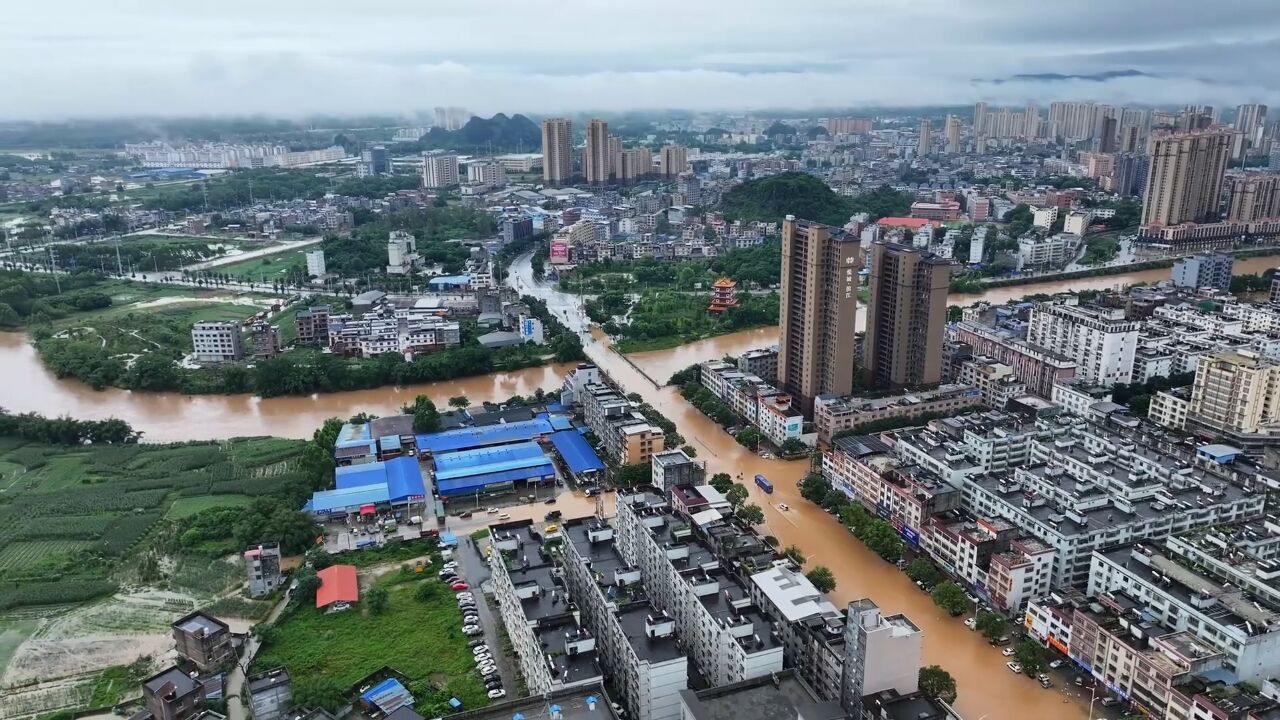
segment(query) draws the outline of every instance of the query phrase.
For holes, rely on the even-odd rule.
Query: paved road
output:
[[[498,672],[509,695],[514,695],[518,682],[519,672],[511,653],[504,652],[500,634],[501,618],[494,612],[489,595],[490,591],[487,586],[491,573],[482,552],[482,545],[464,535],[459,538],[458,558],[462,576],[474,591],[478,588],[484,591],[475,596],[484,602],[476,603],[486,643],[492,651],[495,658]]]
[[[244,646],[239,660],[227,677],[225,695],[227,699],[227,714],[228,720],[246,720],[248,714],[241,701],[241,692],[245,682],[247,669],[252,663],[260,646],[260,641],[257,636],[251,635]],[[263,623],[273,623],[289,602],[289,595],[288,593],[274,606]]]

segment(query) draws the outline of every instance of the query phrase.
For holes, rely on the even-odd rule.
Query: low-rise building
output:
[[[281,570],[281,553],[277,543],[263,543],[246,550],[243,555],[245,562],[249,593],[252,598],[260,598],[272,592],[281,585],[284,577]]]
[[[190,720],[200,714],[202,703],[214,692],[221,692],[220,680],[206,682],[188,675],[177,666],[173,666],[150,677],[142,682],[142,693],[147,720]]]
[[[574,393],[575,401],[581,405],[587,426],[595,433],[606,453],[620,464],[648,463],[654,454],[666,450],[664,430],[649,421],[640,410],[638,404],[625,397],[611,386],[596,382],[590,382],[583,385],[582,390]]]
[[[287,668],[281,667],[249,676],[246,680],[250,707],[254,720],[283,720],[292,708],[292,682]]]
[[[242,360],[245,355],[241,325],[233,322],[215,321],[201,321],[194,324],[191,332],[194,356],[197,361],[215,363],[228,362]]]
[[[232,645],[230,627],[213,617],[200,612],[194,612],[183,617],[173,623],[171,627],[177,653],[191,662],[202,671],[207,672],[229,664],[235,660],[235,651]]]
[[[950,415],[981,407],[984,403],[981,391],[971,385],[945,384],[933,389],[874,398],[821,395],[815,398],[814,422],[819,441],[827,443],[838,433],[856,429],[869,423],[885,420],[920,418],[927,421],[928,416]]]
[[[1059,381],[1074,377],[1077,373],[1076,362],[1065,355],[1027,342],[989,327],[970,322],[962,322],[955,325],[951,332],[955,340],[971,345],[974,355],[987,356],[1013,367],[1018,378],[1023,381],[1031,392],[1045,398],[1051,397],[1054,384]]]

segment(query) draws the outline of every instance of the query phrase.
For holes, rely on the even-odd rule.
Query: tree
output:
[[[958,616],[967,612],[970,605],[969,601],[962,588],[953,582],[949,580],[941,583],[935,587],[931,594],[935,604],[947,611],[951,616]]]
[[[615,476],[616,485],[623,487],[632,487],[650,482],[652,478],[652,467],[650,463],[636,463],[623,466],[619,468]]]
[[[379,586],[369,590],[366,594],[365,599],[370,612],[374,614],[380,614],[386,610],[389,598],[387,588]]]
[[[801,483],[801,496],[812,502],[820,504],[825,498],[831,486],[824,476],[819,473],[810,473],[804,477]]]
[[[469,399],[464,394],[459,396],[451,397],[448,401],[449,406],[458,409],[466,409],[469,405]]]
[[[422,602],[432,602],[442,591],[443,585],[433,581],[422,581],[415,590],[415,598]]]
[[[963,308],[957,305],[952,305],[947,307],[947,322],[960,322],[963,318]]]
[[[764,522],[764,514],[762,508],[756,504],[747,504],[738,509],[736,513],[738,518],[752,525],[759,524]]]
[[[815,567],[804,575],[818,591],[822,593],[829,593],[835,590],[837,584],[834,575],[830,569],[825,566],[820,565]]]
[[[942,574],[934,564],[925,559],[921,558],[911,562],[906,569],[907,576],[914,581],[924,583],[927,587],[932,587],[942,580]]]
[[[997,613],[985,610],[978,611],[975,621],[975,629],[982,633],[988,640],[996,640],[1004,635],[1006,624],[1004,618]]]
[[[790,560],[798,566],[802,566],[806,563],[807,559],[803,551],[799,546],[793,544],[782,550],[782,555]]]
[[[905,544],[898,533],[891,525],[877,518],[870,518],[868,513],[868,520],[864,521],[856,535],[868,548],[890,562],[898,562],[905,550]]]
[[[321,546],[317,546],[307,551],[305,555],[307,564],[315,571],[319,571],[331,566],[335,563],[331,554]]]
[[[693,458],[697,458],[697,453],[696,448],[689,444],[681,445],[681,451],[685,453],[688,457]]]
[[[1046,666],[1043,648],[1033,640],[1026,639],[1017,644],[1015,651],[1015,657],[1022,666],[1025,674],[1033,676],[1043,672]]]
[[[425,433],[438,432],[441,426],[440,415],[433,401],[425,395],[418,395],[411,405],[406,405],[402,409],[405,413],[413,415],[413,428],[416,432]]]
[[[742,483],[734,483],[725,494],[728,501],[731,507],[738,508],[746,499],[750,495],[747,489]]]
[[[738,443],[753,450],[756,450],[762,438],[760,431],[753,427],[749,427],[742,430],[737,434],[736,439]]]
[[[733,485],[732,477],[727,473],[721,472],[713,475],[709,484],[721,494],[725,494]]]
[[[303,568],[298,570],[295,576],[295,586],[293,591],[293,595],[296,600],[302,604],[309,604],[314,602],[316,594],[321,584],[321,582],[317,576],[314,569],[308,568]]]
[[[316,708],[323,708],[331,712],[337,712],[343,704],[343,689],[330,677],[323,675],[307,675],[298,679],[293,685],[292,692],[293,702],[297,703],[297,707]]]
[[[954,679],[949,672],[937,665],[931,665],[920,668],[918,675],[918,686],[920,691],[928,697],[941,700],[948,703],[954,703],[957,697],[957,687]]]
[[[809,448],[801,440],[794,438],[789,438],[782,443],[781,450],[784,455],[791,456],[800,454],[806,452]]]

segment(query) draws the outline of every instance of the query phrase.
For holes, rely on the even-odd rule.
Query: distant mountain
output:
[[[1086,74],[1038,73],[1018,74],[1005,78],[980,79],[976,81],[997,84],[1002,84],[1008,82],[1033,82],[1046,83],[1061,82],[1071,80],[1081,80],[1093,82],[1105,82],[1116,79],[1136,77],[1156,77],[1148,73],[1133,69],[1125,69]]]
[[[521,150],[525,152],[537,152],[541,143],[541,131],[538,125],[522,114],[517,114],[509,117],[501,112],[488,119],[473,115],[460,130],[449,131],[439,128],[432,128],[418,143],[421,150],[438,149],[481,151],[491,149],[495,152]]]

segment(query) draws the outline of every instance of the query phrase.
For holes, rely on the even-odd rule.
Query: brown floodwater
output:
[[[1080,698],[1074,687],[1043,689],[1034,680],[1009,672],[999,651],[937,608],[907,577],[869,551],[830,516],[800,498],[796,482],[807,472],[807,461],[763,460],[738,444],[728,434],[685,402],[673,387],[657,387],[674,372],[696,362],[777,343],[777,328],[762,328],[704,340],[669,350],[632,354],[629,362],[608,347],[608,340],[597,331],[586,345],[589,356],[629,391],[637,392],[670,418],[707,463],[709,472],[727,472],[743,480],[754,501],[766,510],[765,532],[804,549],[810,566],[821,564],[831,568],[839,582],[833,598],[840,603],[868,596],[889,613],[904,613],[923,629],[925,663],[942,665],[956,678],[960,693],[958,708],[970,720],[1080,720],[1088,715],[1088,697]],[[385,416],[424,392],[442,405],[450,396],[465,395],[472,401],[497,400],[560,387],[568,364],[423,385],[308,396],[262,399],[249,396],[190,396],[174,393],[137,393],[115,389],[96,391],[77,381],[59,380],[44,368],[24,335],[0,332],[0,406],[13,411],[92,418],[118,417],[128,421],[150,441],[206,439],[259,435],[305,438],[327,417],[348,417],[362,411]],[[978,294],[954,294],[950,301],[964,306],[980,300],[1001,302],[1030,294],[1117,287],[1168,279],[1170,270],[1160,269],[1120,275],[1001,288]],[[1237,262],[1236,273],[1257,273],[1275,265],[1276,258],[1251,258]],[[767,495],[749,480],[758,472],[769,476],[777,490]],[[565,498],[565,514],[590,508],[585,498]],[[524,288],[542,296],[554,292],[550,287],[531,288],[526,268]],[[560,298],[556,307],[572,314],[577,301]],[[535,517],[544,509],[539,504],[520,513]],[[791,506],[787,512],[778,509],[779,502]]]

